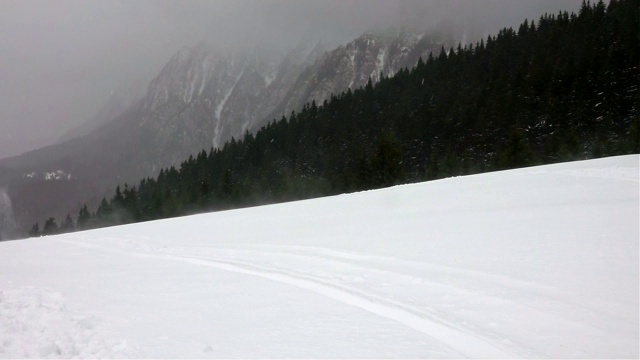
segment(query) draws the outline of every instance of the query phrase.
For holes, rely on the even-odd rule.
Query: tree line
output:
[[[611,0],[609,4],[584,2],[578,14],[563,12],[541,16],[537,21],[524,21],[517,29],[507,28],[474,44],[445,49],[422,60],[412,69],[403,69],[391,77],[380,76],[380,82],[332,96],[321,104],[309,103],[302,110],[272,121],[254,134],[246,132],[240,140],[232,139],[219,149],[203,150],[175,167],[163,168],[156,178],[143,178],[137,186],[118,186],[110,199],[104,199],[93,213],[83,205],[74,222],[70,214],[59,226],[53,218],[46,219],[42,229],[35,223],[30,235],[34,236],[165,218],[189,214],[331,195],[453,176],[542,164],[639,152],[639,22],[640,16],[637,0]]]

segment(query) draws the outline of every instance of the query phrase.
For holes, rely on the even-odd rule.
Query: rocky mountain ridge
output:
[[[0,161],[0,166],[12,171],[11,183],[4,184],[13,200],[17,222],[22,229],[47,215],[66,216],[60,212],[88,202],[90,206],[112,190],[117,184],[134,183],[147,176],[156,176],[160,168],[178,164],[189,156],[203,150],[221,147],[233,137],[240,138],[246,132],[254,132],[271,120],[301,109],[305,104],[314,101],[319,105],[333,94],[364,86],[370,80],[376,83],[380,75],[391,76],[404,67],[413,67],[420,58],[453,44],[444,38],[406,31],[384,33],[368,32],[349,43],[328,52],[320,42],[303,44],[284,54],[258,49],[224,52],[202,44],[183,48],[174,55],[148,87],[145,95],[138,100],[129,100],[128,107],[106,121],[103,114],[111,114],[116,106],[99,111],[92,131],[52,146]],[[56,172],[70,173],[72,178],[46,182],[29,177],[25,174]],[[54,188],[59,201],[40,201],[41,196],[31,196],[35,187],[40,194]]]
[[[313,101],[320,104],[325,100],[329,99],[332,94],[336,95],[349,89],[355,89],[365,86],[369,79],[375,83],[383,76],[390,77],[403,68],[411,68],[417,63],[420,57],[424,59],[432,52],[437,52],[443,47],[449,47],[453,43],[440,36],[427,33],[419,33],[402,30],[387,32],[367,32],[351,42],[324,54],[311,66],[304,71],[284,99],[278,110],[285,113],[302,108],[304,104]]]

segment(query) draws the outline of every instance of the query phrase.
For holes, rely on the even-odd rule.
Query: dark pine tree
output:
[[[44,225],[42,232],[43,235],[52,235],[58,233],[58,226],[54,218],[50,217],[51,218],[47,219]]]
[[[91,215],[88,210],[86,205],[85,205],[80,209],[76,222],[76,228],[79,230],[84,230],[88,228],[88,225],[91,219]]]
[[[60,226],[59,232],[64,233],[72,232],[75,230],[75,226],[70,214],[67,214],[66,218],[65,219]]]
[[[39,224],[36,222],[32,227],[29,232],[29,236],[32,237],[36,237],[40,236],[40,233]]]

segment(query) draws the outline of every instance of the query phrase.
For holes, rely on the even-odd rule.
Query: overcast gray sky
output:
[[[345,42],[372,28],[405,25],[426,28],[448,22],[469,28],[471,38],[494,32],[503,26],[516,26],[526,18],[538,18],[542,13],[562,10],[577,11],[582,0],[257,0],[213,0],[207,1],[185,0],[55,0],[45,1],[23,0],[0,0],[0,159],[53,143],[65,132],[93,115],[106,100],[112,90],[133,80],[141,80],[148,83],[175,51],[185,45],[193,45],[203,40],[213,44],[249,46],[258,43],[274,46],[288,46],[298,42],[301,36],[309,36],[329,42]]]

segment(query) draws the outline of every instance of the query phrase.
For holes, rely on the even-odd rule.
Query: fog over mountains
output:
[[[301,43],[291,51],[283,52],[257,47],[245,50],[218,50],[205,43],[190,47],[184,47],[174,54],[141,96],[134,86],[115,92],[97,114],[64,136],[61,143],[0,161],[14,198],[19,198],[16,213],[22,228],[36,219],[53,213],[60,219],[68,209],[77,207],[84,202],[95,203],[107,191],[111,191],[116,184],[133,183],[144,177],[157,175],[160,168],[177,165],[189,156],[203,150],[222,147],[228,140],[240,138],[246,132],[254,132],[270,121],[300,110],[305,104],[315,102],[321,104],[333,95],[364,86],[370,80],[375,83],[382,76],[391,76],[402,68],[413,67],[420,58],[454,44],[449,33],[429,32],[417,33],[407,30],[389,30],[382,32],[368,32],[346,44],[329,51],[321,42]]]
[[[385,32],[367,32],[353,41],[328,52],[324,43],[302,43],[289,52],[281,53],[267,49],[231,50],[218,50],[204,43],[191,47],[184,47],[175,53],[143,94],[132,86],[114,93],[96,115],[62,137],[62,144],[52,149],[65,148],[64,143],[77,137],[89,137],[93,142],[103,138],[113,142],[109,129],[122,126],[129,130],[117,135],[119,142],[137,132],[148,144],[132,141],[126,153],[148,153],[149,157],[140,156],[138,166],[153,170],[159,167],[175,164],[201,149],[218,148],[233,137],[239,138],[247,131],[253,132],[269,121],[301,109],[304,104],[314,101],[320,104],[334,94],[364,86],[370,80],[377,82],[380,75],[391,76],[401,68],[414,66],[419,58],[453,45],[453,40],[437,33],[416,33],[403,30],[389,30]],[[49,163],[52,147],[5,160],[4,163],[16,167],[27,158],[36,160],[44,152]],[[109,153],[126,150],[107,147]],[[129,177],[126,172],[121,172],[117,177]]]
[[[537,18],[543,13],[578,9],[581,0],[541,0],[533,1],[487,0],[480,1],[450,0],[391,1],[383,0],[359,0],[297,1],[271,0],[258,2],[238,0],[206,1],[87,1],[61,0],[54,3],[7,0],[0,3],[0,33],[5,34],[0,40],[0,159],[55,143],[68,131],[94,115],[112,93],[131,85],[132,80],[144,82],[144,89],[160,71],[168,59],[181,48],[205,41],[219,47],[250,48],[260,43],[269,48],[290,50],[301,41],[316,42],[320,40],[331,49],[350,41],[368,30],[396,26],[411,26],[419,29],[448,28],[454,30],[459,41],[474,41],[505,26],[516,26],[525,18]]]
[[[62,8],[74,9],[62,15],[59,8],[46,12],[48,5],[22,7],[21,3],[4,3],[15,16],[0,27],[20,29],[16,19],[22,16],[37,30],[41,47],[27,52],[16,51],[1,57],[8,74],[0,85],[0,159],[0,183],[12,201],[16,227],[23,233],[34,221],[50,216],[60,218],[85,203],[93,207],[118,184],[136,183],[143,177],[156,176],[160,168],[178,164],[192,154],[221,146],[232,138],[238,138],[313,101],[320,105],[334,95],[378,81],[380,76],[392,76],[402,68],[411,67],[431,52],[474,41],[503,26],[516,25],[526,17],[535,18],[546,12],[578,9],[579,1],[539,1],[518,3],[500,0],[477,1],[366,1],[288,2],[275,0],[262,2],[150,2],[101,4],[62,2]],[[84,34],[70,33],[76,24],[69,14],[96,14],[91,24],[82,19]],[[62,42],[52,50],[41,41],[55,35],[75,40],[73,50]],[[136,16],[147,17],[144,33],[124,30],[142,26],[131,19]],[[120,48],[103,48],[86,53],[98,39]],[[124,28],[110,31],[103,21],[117,18]],[[186,24],[183,30],[171,30],[166,23]],[[16,156],[7,156],[48,144],[53,144]],[[54,29],[46,33],[34,19]],[[55,24],[48,20],[57,16],[65,20]],[[26,31],[24,36],[37,36]]]

